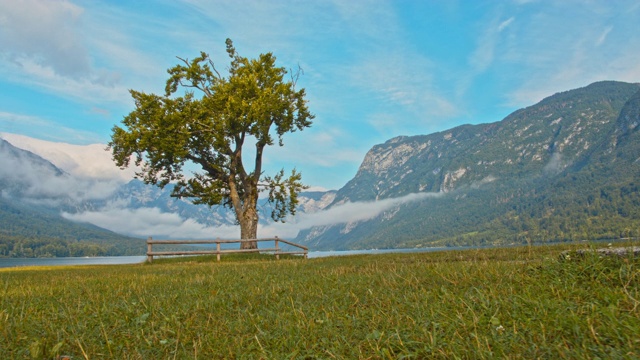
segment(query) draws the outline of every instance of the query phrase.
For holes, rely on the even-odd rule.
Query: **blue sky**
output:
[[[224,42],[230,37],[241,55],[256,58],[260,53],[273,52],[279,66],[294,68],[300,65],[305,72],[298,84],[307,90],[310,110],[317,116],[311,129],[285,136],[285,148],[269,148],[264,154],[268,171],[299,169],[308,185],[337,190],[354,176],[368,149],[398,135],[429,134],[463,124],[499,121],[515,110],[530,105],[554,93],[588,85],[598,80],[640,81],[640,1],[453,1],[392,0],[388,1],[276,1],[248,1],[162,0],[158,1],[0,0],[0,132],[24,135],[38,139],[82,145],[109,142],[112,127],[134,108],[127,89],[163,94],[167,68],[177,64],[176,56],[191,58],[207,51],[222,70],[228,65]]]

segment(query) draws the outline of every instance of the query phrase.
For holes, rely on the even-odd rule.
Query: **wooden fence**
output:
[[[251,239],[241,240],[224,240],[220,239],[210,240],[153,240],[151,236],[147,240],[147,262],[151,263],[154,256],[198,255],[208,254],[211,255],[216,254],[219,262],[221,254],[238,253],[272,253],[278,260],[280,255],[288,254],[303,255],[307,260],[308,252],[308,248],[304,246],[276,237],[272,238]],[[216,250],[204,250],[200,249],[196,250],[158,251],[153,251],[152,247],[154,244],[159,245],[164,244],[183,245],[216,244]],[[238,249],[221,249],[221,244],[240,244],[246,242],[275,242],[274,248]],[[301,250],[284,251],[280,246],[281,242]]]

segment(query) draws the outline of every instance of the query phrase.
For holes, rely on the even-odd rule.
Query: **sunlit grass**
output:
[[[0,350],[6,358],[53,358],[64,354],[76,359],[88,358],[123,359],[301,358],[475,358],[637,358],[640,354],[640,260],[629,258],[602,258],[595,256],[560,261],[559,253],[570,247],[566,246],[475,250],[432,253],[369,255],[312,259],[292,258],[276,261],[271,257],[228,258],[219,263],[212,257],[162,260],[150,265],[88,266],[81,267],[13,269],[0,272]]]

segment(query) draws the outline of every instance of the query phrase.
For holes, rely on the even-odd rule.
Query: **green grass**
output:
[[[594,255],[560,261],[559,252],[576,246],[557,246],[492,249],[430,253],[370,255],[311,259],[234,258],[219,263],[210,258],[163,260],[150,265],[87,266],[0,270],[0,353],[7,359],[50,359],[67,354],[73,359],[222,359],[231,358],[302,359],[491,358],[640,358],[640,259],[601,258]]]

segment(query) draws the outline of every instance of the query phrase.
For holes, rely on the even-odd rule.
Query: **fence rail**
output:
[[[276,237],[272,238],[251,239],[239,240],[226,240],[222,239],[208,240],[153,240],[152,236],[147,239],[147,262],[151,263],[154,256],[196,255],[205,255],[203,254],[217,255],[217,261],[220,261],[221,254],[238,253],[272,253],[279,260],[279,256],[287,254],[303,255],[306,260],[308,256],[308,248],[304,246]],[[153,251],[153,244],[158,245],[187,245],[210,244],[216,244],[216,250],[197,250]],[[275,242],[274,248],[238,249],[221,249],[221,244],[245,243],[248,242]],[[280,247],[281,242],[301,250],[285,251]]]

